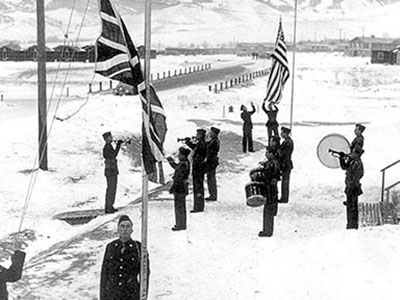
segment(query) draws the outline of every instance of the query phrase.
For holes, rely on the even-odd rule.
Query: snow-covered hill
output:
[[[204,41],[211,45],[228,45],[239,41],[256,42],[269,42],[275,39],[278,20],[281,15],[288,40],[292,40],[294,7],[295,0],[152,0],[152,42],[155,47],[201,45]],[[298,39],[349,38],[362,34],[369,35],[398,37],[396,22],[400,11],[400,0],[298,0]],[[0,42],[15,40],[23,44],[35,43],[36,36],[35,21],[36,15],[35,0],[3,0],[0,4],[0,28],[2,35]],[[99,21],[96,0],[89,0],[88,9],[85,15],[87,1],[76,1],[70,29],[70,38],[75,41],[83,16],[86,15],[80,39],[81,43],[92,43],[99,33]],[[68,0],[46,0],[46,26],[48,42],[57,43],[62,41],[67,28],[73,2]],[[114,0],[134,37],[139,43],[143,43],[144,1]]]

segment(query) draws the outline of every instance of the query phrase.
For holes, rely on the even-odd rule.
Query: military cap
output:
[[[187,148],[183,147],[180,147],[179,150],[180,153],[186,157],[190,154],[191,150]]]
[[[282,131],[288,134],[292,131],[288,128],[283,126],[281,128]]]
[[[132,225],[133,224],[130,218],[128,217],[130,216],[125,215],[121,215],[118,221],[118,226],[121,222],[125,221],[129,221]]]
[[[209,129],[217,135],[220,133],[220,129],[219,129],[215,127],[212,127]]]
[[[362,133],[364,131],[366,127],[363,125],[359,123],[358,122],[355,126],[358,128],[359,128],[359,129]]]
[[[197,132],[203,135],[207,134],[206,133],[206,130],[201,128],[196,130],[198,131]]]
[[[244,110],[246,108],[245,105],[242,104],[240,108],[240,110]]]
[[[103,133],[103,136],[102,134],[103,138],[106,138],[111,135],[111,132],[109,131],[108,130],[107,132]]]
[[[274,135],[269,139],[272,140],[278,143],[280,142],[280,137],[276,135]]]

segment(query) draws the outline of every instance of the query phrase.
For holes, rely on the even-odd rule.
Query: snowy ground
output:
[[[400,146],[399,90],[398,66],[370,65],[367,58],[349,58],[331,54],[298,54],[296,61],[293,137],[295,144],[290,203],[279,207],[274,238],[261,239],[256,235],[261,228],[262,210],[245,206],[244,186],[249,180],[248,172],[263,158],[266,139],[265,116],[261,111],[253,116],[257,153],[241,154],[241,124],[239,106],[253,101],[259,107],[264,96],[267,77],[261,77],[242,87],[216,94],[208,92],[207,86],[193,86],[158,93],[165,107],[169,129],[165,146],[168,154],[175,154],[179,145],[175,138],[193,135],[197,127],[217,126],[222,129],[221,140],[224,146],[220,154],[221,165],[218,172],[219,202],[207,204],[204,214],[188,215],[188,231],[175,233],[170,230],[174,222],[172,196],[166,192],[149,203],[149,248],[151,263],[150,299],[177,300],[192,299],[373,299],[396,298],[400,231],[396,225],[364,228],[357,231],[346,231],[343,201],[344,171],[322,167],[316,155],[316,148],[321,138],[330,133],[340,133],[352,141],[354,124],[359,121],[366,125],[364,164],[366,173],[362,181],[364,192],[360,201],[372,202],[380,200],[381,169],[399,158],[395,150]],[[79,114],[67,121],[54,123],[49,142],[49,172],[39,172],[24,223],[28,257],[22,281],[11,286],[11,299],[97,299],[100,269],[105,244],[116,237],[116,214],[99,217],[85,225],[74,226],[52,219],[52,215],[69,210],[103,207],[105,185],[101,152],[103,144],[101,133],[111,129],[117,136],[137,138],[141,123],[139,99],[99,94],[90,98]],[[33,114],[17,119],[8,117],[20,107],[6,102],[0,103],[0,132],[5,142],[0,147],[1,174],[0,199],[4,209],[0,212],[0,255],[5,258],[11,235],[18,228],[37,147],[36,118]],[[131,157],[139,152],[133,147],[123,149],[119,159],[120,172],[116,206],[125,205],[140,196],[141,180],[139,162]],[[11,94],[23,94],[32,83],[15,84],[22,75],[33,70],[33,66],[14,64],[1,73],[2,82]],[[63,105],[57,115],[68,115],[78,107],[86,96],[84,92],[91,75],[86,69],[88,80],[81,75],[72,75],[81,100]],[[290,84],[281,103],[278,119],[282,125],[288,125],[290,114]],[[133,237],[140,240],[140,205],[131,205],[122,210],[134,219],[135,230]],[[398,180],[399,167],[386,174],[389,185]],[[159,59],[152,61],[153,70],[171,69]],[[202,62],[211,58],[198,57],[183,58]],[[192,208],[192,195],[188,195],[187,209]],[[226,112],[229,105],[234,105],[234,113]],[[227,64],[235,57],[223,57]],[[213,60],[218,62],[222,57],[214,56]],[[173,171],[166,166],[167,174]]]

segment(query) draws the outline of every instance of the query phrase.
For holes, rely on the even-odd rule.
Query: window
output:
[[[384,60],[384,53],[382,52],[378,52],[377,59],[380,61]]]

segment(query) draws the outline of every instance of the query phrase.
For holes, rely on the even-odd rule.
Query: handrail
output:
[[[385,188],[385,171],[400,162],[400,160],[396,160],[398,161],[394,162],[391,164],[382,169],[381,168],[382,175],[382,179],[381,196],[381,202],[385,201],[384,200],[384,196],[385,190],[387,193],[387,201],[389,201],[389,190],[400,183],[400,181],[397,182],[388,187]]]
[[[400,184],[400,180],[395,183],[385,188],[385,191],[388,191],[399,184]]]
[[[399,160],[395,162],[382,169],[381,168],[381,172],[382,172],[391,167],[395,165],[400,162],[400,160]]]

